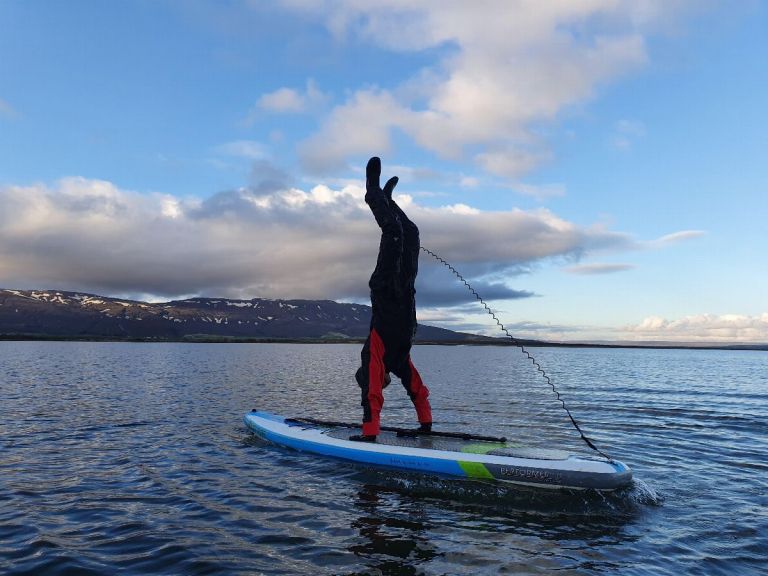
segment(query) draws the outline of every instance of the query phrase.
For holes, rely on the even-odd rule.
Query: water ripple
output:
[[[466,482],[352,466],[274,447],[250,435],[241,423],[242,414],[255,406],[285,414],[348,420],[359,417],[359,394],[351,378],[359,359],[358,346],[126,344],[122,343],[0,343],[4,420],[0,435],[0,572],[10,574],[239,574],[544,574],[555,570],[581,574],[758,574],[763,570],[768,522],[768,357],[765,353],[657,350],[539,349],[536,353],[586,431],[602,448],[634,467],[634,485],[614,493],[530,490],[480,482]],[[438,426],[506,435],[537,446],[562,446],[583,453],[588,451],[536,373],[510,348],[417,346],[414,359],[431,389]],[[414,414],[408,398],[396,387],[388,391],[383,415],[388,424],[413,424]]]

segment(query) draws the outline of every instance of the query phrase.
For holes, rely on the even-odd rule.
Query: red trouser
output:
[[[393,343],[387,349],[387,343],[373,327],[361,353],[362,365],[355,376],[361,388],[361,395],[364,412],[362,434],[367,435],[378,435],[380,430],[380,414],[384,401],[382,392],[386,372],[391,372],[401,380],[416,410],[419,423],[424,424],[432,422],[431,407],[428,399],[429,391],[423,382],[410,357],[410,344],[405,345]]]

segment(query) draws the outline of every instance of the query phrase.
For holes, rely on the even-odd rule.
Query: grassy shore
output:
[[[266,338],[238,337],[202,334],[190,335],[178,338],[156,337],[139,338],[133,337],[119,337],[96,335],[57,335],[35,334],[0,334],[0,341],[62,341],[85,342],[133,342],[154,343],[167,342],[186,343],[254,343],[336,344],[363,343],[365,338],[326,337],[322,338]],[[512,340],[505,338],[478,337],[477,339],[457,340],[415,340],[414,345],[434,345],[455,346],[459,345],[480,346],[509,346],[583,348],[671,349],[734,350],[768,351],[768,344],[728,344],[712,343],[694,344],[669,342],[649,343],[618,342],[614,343],[566,342],[551,342],[535,340]]]

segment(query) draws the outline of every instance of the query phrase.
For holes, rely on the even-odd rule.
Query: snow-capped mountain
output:
[[[159,303],[153,303],[113,298],[78,292],[0,289],[0,335],[40,336],[86,338],[188,339],[211,337],[297,339],[357,339],[367,337],[372,308],[364,305],[340,303],[328,300],[282,300],[265,299],[239,300],[216,298],[197,298]],[[416,340],[454,341],[481,339],[475,336],[420,324]]]

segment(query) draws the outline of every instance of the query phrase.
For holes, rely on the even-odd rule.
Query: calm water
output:
[[[358,360],[358,345],[253,345],[0,342],[0,572],[6,574],[152,574],[538,574],[556,570],[563,574],[764,574],[768,565],[768,353],[661,350],[533,349],[534,354],[553,376],[577,419],[602,449],[634,468],[635,486],[612,495],[511,489],[475,482],[450,481],[364,469],[270,446],[250,435],[242,423],[243,412],[255,407],[285,414],[357,420],[360,397],[352,376]],[[430,388],[437,427],[512,436],[533,445],[584,449],[552,395],[518,350],[508,348],[419,346],[413,356]],[[396,379],[386,393],[385,424],[412,424],[415,415]]]

